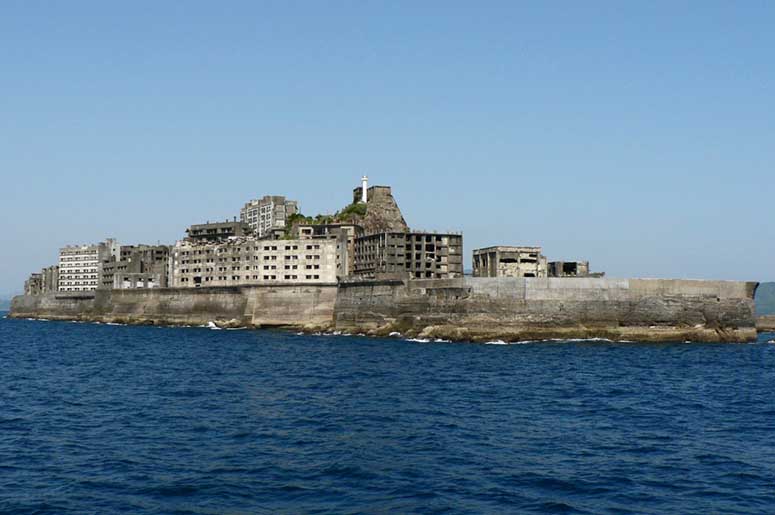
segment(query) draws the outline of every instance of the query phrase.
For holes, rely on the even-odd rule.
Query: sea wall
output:
[[[346,281],[341,284],[220,287],[191,289],[109,290],[84,293],[53,293],[36,296],[21,296],[13,299],[10,316],[139,324],[202,325],[213,322],[220,326],[289,327],[311,330],[335,329],[349,332],[385,335],[395,332],[408,336],[466,341],[511,341],[560,338],[605,338],[613,340],[735,342],[755,340],[754,295],[758,284],[749,282],[588,278],[466,278],[453,280],[422,280]]]
[[[335,284],[320,285],[243,286],[209,288],[100,290],[93,292],[58,292],[35,296],[20,296],[13,299],[10,316],[18,318],[45,318],[55,320],[75,320],[114,323],[178,325],[202,325],[213,322],[222,327],[296,327],[310,330],[330,327],[338,289]]]
[[[644,341],[750,341],[756,338],[753,300],[757,283],[714,281],[584,278],[467,278],[447,281],[390,281],[348,282],[341,284],[337,300],[335,327],[340,330],[382,335],[398,332],[408,336],[476,341],[499,340],[510,341],[561,338],[601,338]]]
[[[762,315],[757,318],[757,330],[760,332],[775,332],[775,315]]]

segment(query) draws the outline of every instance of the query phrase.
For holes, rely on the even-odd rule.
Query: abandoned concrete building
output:
[[[31,276],[25,284],[25,291],[30,294],[51,291],[84,291],[106,289],[229,286],[264,284],[329,284],[348,278],[448,279],[463,277],[463,237],[461,233],[410,231],[389,186],[368,186],[368,178],[364,176],[360,187],[353,189],[352,203],[334,215],[317,217],[330,223],[294,223],[289,234],[287,224],[290,216],[298,213],[298,203],[281,196],[268,196],[245,203],[238,219],[192,225],[186,231],[187,237],[174,246],[154,245],[119,246],[113,239],[94,245],[69,246],[60,250],[58,266],[49,267]],[[548,263],[539,246],[495,246],[473,250],[473,276],[481,277],[603,277],[602,273],[591,273],[587,261],[557,262]]]
[[[120,246],[119,259],[110,257],[102,262],[100,289],[164,288],[169,286],[168,278],[170,247],[165,245],[134,245],[132,246]]]
[[[542,248],[535,246],[496,246],[473,250],[473,277],[547,277],[548,273],[547,260],[542,254]]]
[[[274,230],[284,230],[289,217],[299,212],[298,201],[288,200],[283,196],[270,196],[268,195],[258,199],[251,200],[244,205],[240,212],[240,221],[250,227],[251,231],[260,238],[267,238],[271,237]]]
[[[24,284],[24,295],[40,295],[42,292],[42,273],[32,273],[29,277]]]
[[[100,284],[101,264],[112,256],[117,258],[119,254],[119,244],[113,239],[108,239],[104,242],[90,245],[73,245],[61,248],[59,254],[59,269],[58,291],[92,291],[97,289]]]
[[[172,250],[171,263],[171,287],[187,288],[217,286],[228,286],[281,283],[304,284],[336,283],[337,240],[263,240],[248,236],[217,243],[186,241],[178,242]]]
[[[357,237],[355,243],[354,275],[375,278],[392,276],[397,277],[449,279],[463,276],[463,265],[462,261],[463,245],[463,234],[449,234],[414,232],[383,232]]]
[[[590,272],[589,261],[555,261],[548,264],[548,277],[605,277],[605,272]]]
[[[294,237],[304,240],[310,239],[312,240],[329,239],[337,241],[337,277],[345,277],[353,273],[355,260],[355,239],[363,234],[363,228],[355,224],[335,224],[304,224],[296,226],[293,233]]]
[[[55,266],[46,267],[41,270],[41,272],[31,274],[24,284],[24,295],[39,295],[45,293],[58,291],[58,265],[53,265]]]
[[[193,240],[208,241],[213,242],[227,239],[231,237],[242,237],[250,235],[253,231],[245,224],[235,220],[233,221],[227,220],[223,222],[208,222],[204,224],[195,224],[186,229],[187,237]]]
[[[53,292],[58,290],[59,278],[59,267],[56,265],[43,268],[41,272],[42,280],[41,289],[43,293]]]

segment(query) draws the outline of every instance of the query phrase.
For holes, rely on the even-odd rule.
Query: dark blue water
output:
[[[0,513],[98,514],[387,513],[775,513],[775,345],[550,343],[516,345],[430,344],[348,337],[311,337],[271,331],[220,331],[0,320]]]

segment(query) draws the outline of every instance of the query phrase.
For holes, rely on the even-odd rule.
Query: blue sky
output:
[[[124,243],[176,241],[188,224],[237,215],[242,202],[266,194],[284,194],[299,200],[306,215],[344,207],[364,172],[376,183],[391,185],[410,225],[419,229],[464,230],[466,252],[490,244],[541,244],[550,259],[590,259],[592,268],[616,277],[674,277],[775,280],[775,228],[771,206],[775,188],[775,2],[467,2],[441,1],[261,2],[44,2],[2,1],[0,17],[0,295],[20,290],[27,273],[55,262],[58,246],[115,237]]]

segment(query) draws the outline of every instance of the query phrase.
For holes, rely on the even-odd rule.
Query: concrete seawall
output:
[[[20,296],[13,299],[10,316],[18,318],[45,318],[55,320],[75,320],[114,323],[172,325],[204,325],[211,321],[225,327],[292,327],[310,330],[330,327],[337,294],[337,286],[333,284],[319,285],[247,286],[188,289],[156,289],[102,290],[79,293],[60,292],[36,296]]]
[[[762,315],[757,318],[757,330],[760,332],[775,332],[775,315]]]
[[[385,335],[395,331],[407,336],[448,339],[457,341],[522,340],[561,338],[608,338],[613,340],[735,342],[755,340],[754,294],[758,283],[744,282],[629,279],[466,278],[453,280],[383,281],[348,281],[340,284],[221,287],[193,289],[114,290],[83,293],[54,293],[37,296],[20,296],[13,300],[10,316],[20,318],[41,318],[143,324],[202,325],[212,321],[222,326],[272,327],[290,327],[308,330],[334,329],[350,332]]]
[[[672,341],[739,342],[756,340],[753,297],[758,283],[707,281],[624,279],[467,278],[453,281],[417,281],[407,284],[397,281],[352,282],[341,284],[337,300],[335,325],[337,329],[383,335],[396,331],[409,336],[476,341],[501,340],[510,341],[561,338],[602,338],[639,341]]]

